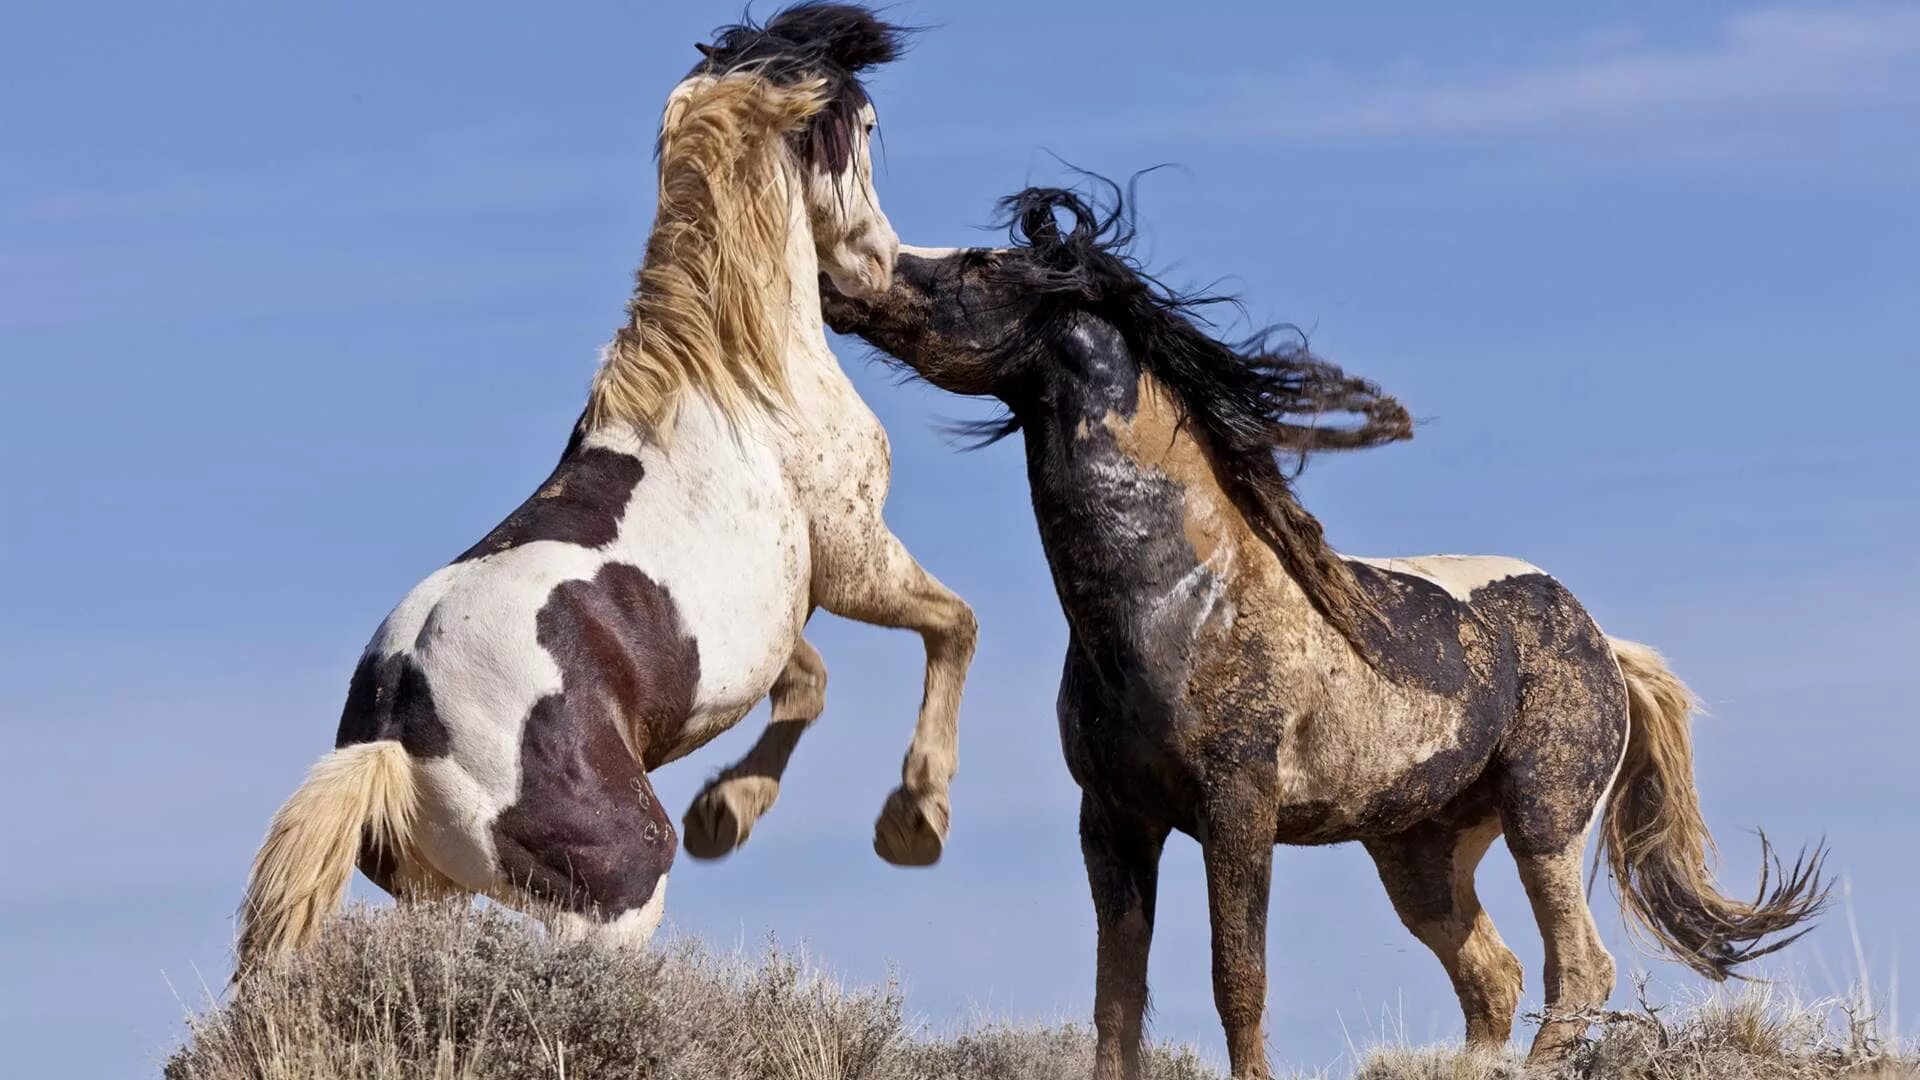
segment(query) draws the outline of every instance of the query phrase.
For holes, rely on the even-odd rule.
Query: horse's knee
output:
[[[827,670],[819,651],[801,637],[769,693],[773,722],[792,721],[810,723],[824,713]]]
[[[977,642],[979,626],[977,616],[970,604],[956,595],[953,599],[952,608],[946,629],[958,647],[962,649],[970,656]]]

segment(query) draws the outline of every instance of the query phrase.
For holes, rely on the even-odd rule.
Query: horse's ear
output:
[[[715,54],[715,50],[712,45],[700,42],[696,42],[693,47],[704,57],[711,60]]]

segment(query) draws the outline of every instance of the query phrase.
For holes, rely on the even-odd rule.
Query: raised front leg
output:
[[[1208,778],[1203,844],[1212,936],[1214,996],[1226,1037],[1231,1075],[1235,1080],[1269,1080],[1271,1074],[1265,1051],[1263,1020],[1265,1001],[1265,937],[1277,819],[1277,807],[1270,755],[1265,765],[1251,761],[1228,776]]]
[[[1148,993],[1148,960],[1154,921],[1158,865],[1168,831],[1083,794],[1080,817],[1080,836],[1098,926],[1096,991],[1094,1018],[1097,1039],[1094,1080],[1138,1080]]]
[[[823,712],[827,671],[819,652],[801,637],[770,691],[771,721],[746,756],[714,777],[691,803],[683,818],[682,847],[692,857],[708,860],[721,858],[745,844],[755,823],[776,801],[781,779],[800,736]]]
[[[970,606],[923,569],[876,516],[865,529],[853,529],[845,522],[828,544],[816,546],[815,595],[821,606],[840,616],[878,625],[920,632],[926,648],[924,693],[915,732],[904,761],[902,784],[888,798],[875,825],[874,850],[891,864],[925,867],[940,859],[950,821],[949,785],[957,766],[957,714],[965,676],[975,648],[978,627]]]

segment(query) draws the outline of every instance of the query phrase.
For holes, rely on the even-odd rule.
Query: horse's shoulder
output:
[[[847,498],[883,500],[891,478],[891,442],[879,418],[835,362],[814,383],[797,387],[794,413],[779,443],[783,467],[800,500],[816,512],[842,507]]]

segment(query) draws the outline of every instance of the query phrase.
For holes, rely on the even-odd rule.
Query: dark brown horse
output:
[[[1298,348],[1222,344],[1195,324],[1192,299],[1170,294],[1125,257],[1128,219],[1059,189],[1031,189],[1004,200],[1013,248],[901,251],[890,293],[875,302],[828,295],[828,323],[864,337],[949,392],[998,397],[1008,412],[985,436],[1024,432],[1033,507],[1071,635],[1057,706],[1064,753],[1082,792],[1081,838],[1098,921],[1097,1078],[1137,1077],[1159,854],[1172,829],[1203,845],[1212,929],[1214,988],[1235,1077],[1264,1077],[1265,936],[1273,845],[1363,842],[1406,926],[1438,955],[1460,996],[1470,1044],[1496,1046],[1509,1039],[1522,973],[1474,895],[1474,867],[1504,834],[1545,940],[1547,1018],[1532,1045],[1536,1061],[1562,1056],[1612,990],[1615,974],[1582,890],[1582,845],[1595,822],[1626,909],[1675,955],[1712,978],[1786,943],[1774,936],[1809,919],[1824,897],[1817,850],[1749,904],[1725,898],[1713,884],[1690,763],[1689,693],[1649,648],[1607,637],[1567,589],[1532,566],[1507,558],[1347,559],[1327,547],[1318,524],[1297,502],[1276,453],[1371,446],[1408,437],[1412,427],[1399,403]],[[1346,428],[1316,425],[1319,414],[1357,416]]]

